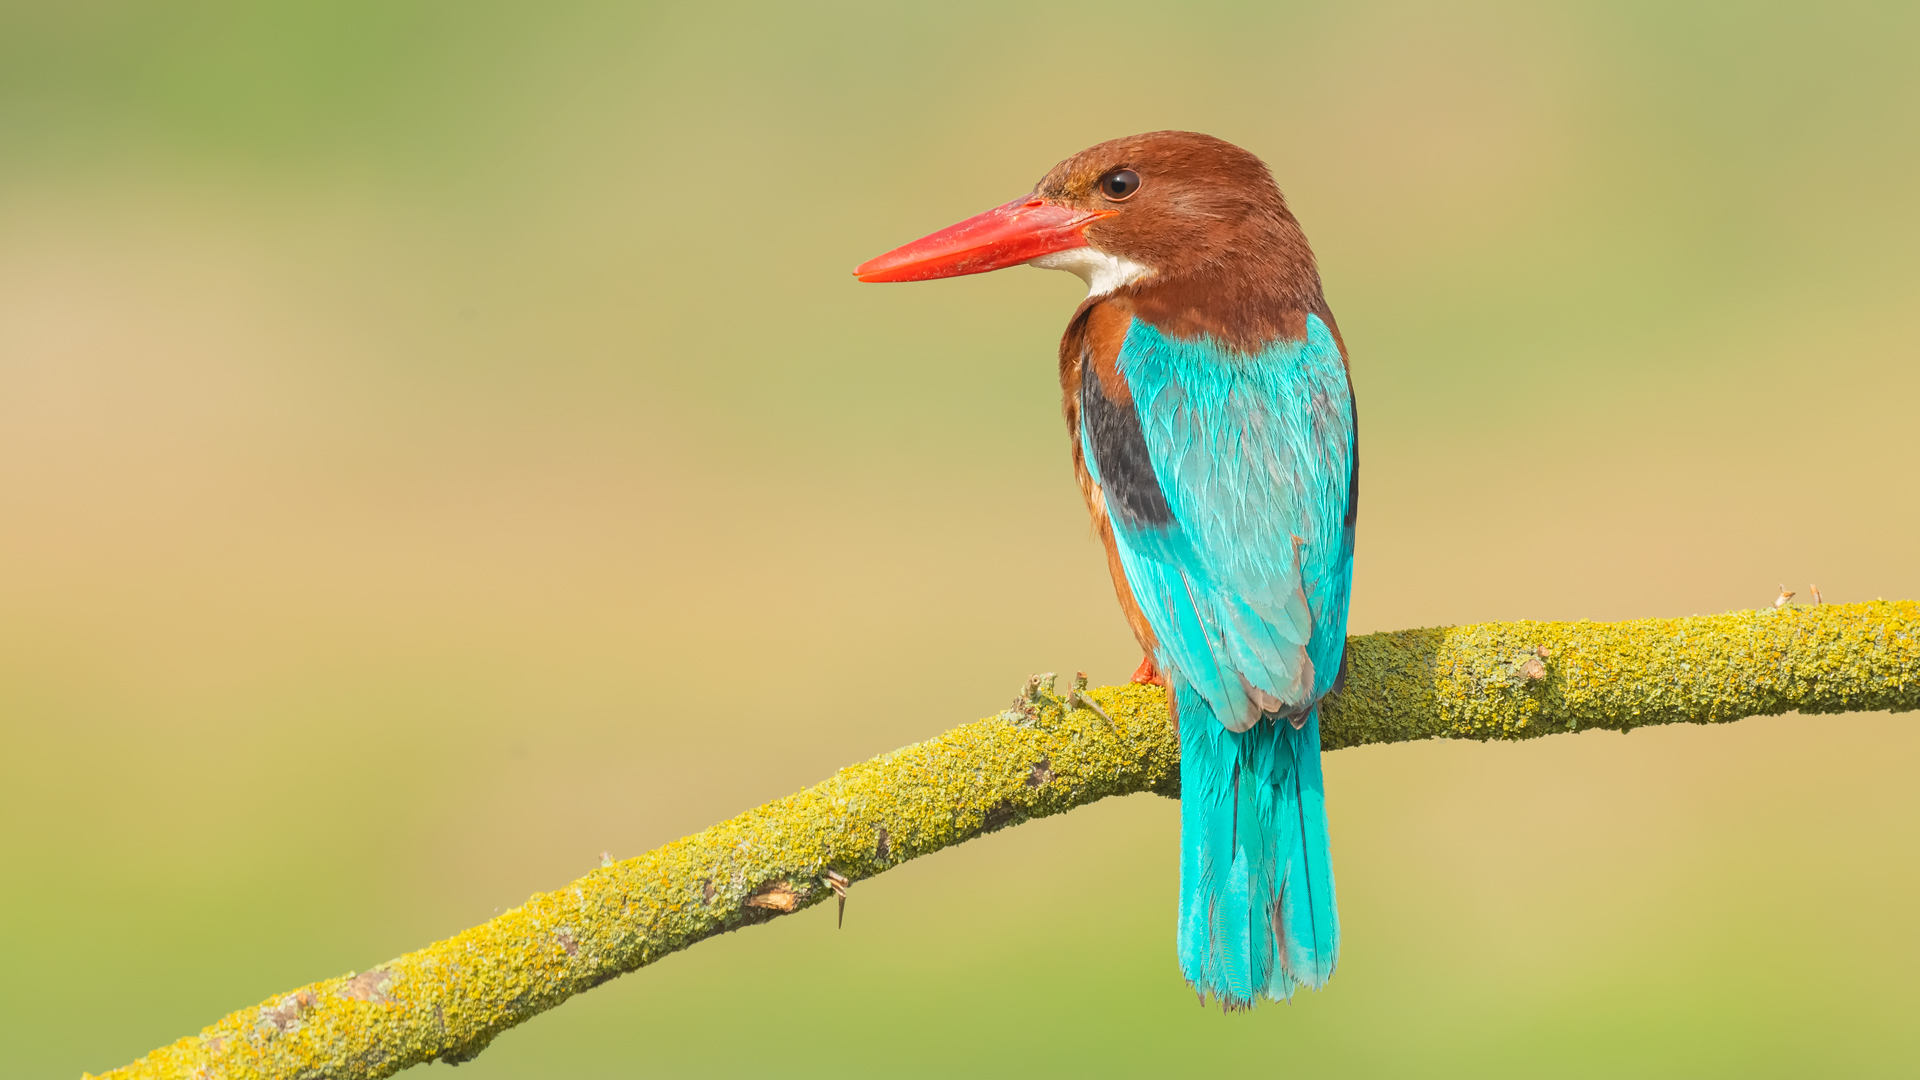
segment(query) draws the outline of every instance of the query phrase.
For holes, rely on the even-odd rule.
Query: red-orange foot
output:
[[[1151,656],[1145,656],[1131,678],[1132,683],[1151,685],[1163,687],[1167,686],[1167,681],[1157,668]]]

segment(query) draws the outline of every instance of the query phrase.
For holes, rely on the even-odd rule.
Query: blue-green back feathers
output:
[[[1355,433],[1352,399],[1339,349],[1325,323],[1309,315],[1304,340],[1276,343],[1258,355],[1245,355],[1207,339],[1170,340],[1144,321],[1132,322],[1116,363],[1132,395],[1133,413],[1171,519],[1159,522],[1108,499],[1108,510],[1127,577],[1173,668],[1184,674],[1228,727],[1244,730],[1260,712],[1301,712],[1331,688],[1343,650],[1353,539],[1348,513]],[[1102,457],[1111,455],[1083,422],[1083,447],[1091,475],[1105,487]]]

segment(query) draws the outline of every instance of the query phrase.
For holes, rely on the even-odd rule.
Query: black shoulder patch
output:
[[[1152,527],[1171,523],[1172,514],[1152,464],[1137,413],[1130,405],[1112,401],[1102,389],[1090,359],[1083,355],[1081,375],[1081,421],[1109,512],[1131,527]]]

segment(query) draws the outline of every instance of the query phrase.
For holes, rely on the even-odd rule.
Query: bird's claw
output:
[[[1131,682],[1136,684],[1151,685],[1164,687],[1168,684],[1165,676],[1160,672],[1151,655],[1146,655],[1131,677]]]

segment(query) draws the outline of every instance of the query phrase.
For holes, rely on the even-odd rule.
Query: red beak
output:
[[[1036,196],[1025,196],[922,238],[860,265],[853,273],[862,282],[907,282],[982,273],[1024,263],[1036,257],[1087,245],[1084,230],[1090,223],[1118,212],[1110,210],[1082,210],[1049,203]]]

